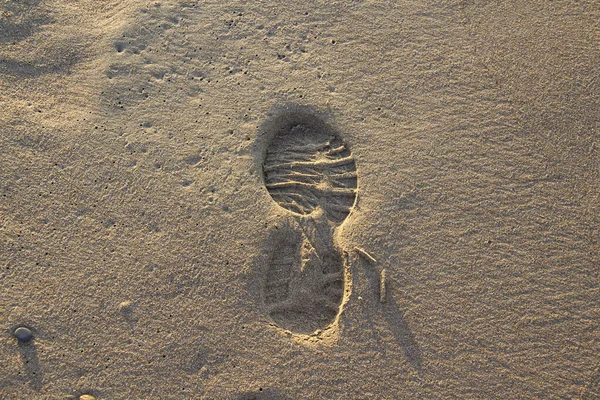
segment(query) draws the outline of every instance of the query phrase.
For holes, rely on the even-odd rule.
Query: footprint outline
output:
[[[315,113],[305,109],[287,109],[271,122],[269,139],[263,155],[262,171],[265,187],[272,199],[283,209],[279,224],[269,236],[270,253],[264,274],[261,292],[265,312],[277,326],[297,334],[313,334],[331,327],[337,322],[349,290],[348,266],[335,239],[337,230],[346,220],[356,205],[358,188],[358,173],[355,160],[349,148],[338,133]]]

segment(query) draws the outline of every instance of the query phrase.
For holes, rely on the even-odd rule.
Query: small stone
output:
[[[33,337],[31,330],[25,327],[18,327],[14,332],[14,336],[21,342],[26,342],[30,341]]]
[[[133,305],[131,301],[122,301],[118,306],[119,311],[123,313],[128,314],[132,312],[133,310]]]
[[[79,396],[79,400],[96,400],[96,399],[93,395],[89,394],[83,394]]]
[[[118,305],[118,309],[121,314],[125,319],[130,320],[133,318],[134,308],[135,308],[135,304],[130,301],[124,301]]]

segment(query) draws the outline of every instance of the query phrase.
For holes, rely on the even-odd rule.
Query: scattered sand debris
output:
[[[377,262],[374,257],[369,254],[368,252],[361,248],[357,247],[354,248],[354,249],[359,255],[368,260],[372,262],[372,263],[376,263]]]
[[[385,303],[386,299],[386,269],[382,269],[380,273],[380,294],[379,298],[381,303]]]

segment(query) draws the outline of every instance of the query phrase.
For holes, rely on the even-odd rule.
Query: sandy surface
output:
[[[0,5],[0,326],[0,399],[73,399],[86,392],[104,399],[600,399],[600,340],[599,245],[600,223],[600,4],[596,1],[230,1],[129,1],[1,0]],[[343,258],[343,298],[334,297],[340,312],[313,334],[303,320],[273,318],[264,295],[271,265],[287,262],[274,231],[287,223],[293,243],[299,224],[318,220],[318,215],[299,217],[278,204],[264,185],[263,162],[273,136],[269,124],[293,107],[303,107],[336,132],[354,159],[357,178],[356,201],[348,216],[314,229],[330,240],[323,251]],[[36,339],[19,345],[11,332],[20,325],[31,327]],[[380,271],[386,269],[386,303],[379,302]],[[302,246],[304,260],[321,251]],[[353,250],[364,249],[376,262]]]

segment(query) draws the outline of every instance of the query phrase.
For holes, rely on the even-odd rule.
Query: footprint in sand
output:
[[[265,186],[275,202],[289,212],[290,217],[270,235],[273,246],[263,281],[262,291],[265,308],[275,323],[281,327],[296,333],[310,334],[331,324],[340,312],[345,288],[345,268],[340,252],[334,241],[334,232],[345,220],[355,204],[357,188],[357,174],[356,165],[350,151],[335,132],[315,115],[305,112],[291,112],[280,117],[274,126],[272,139],[266,150],[263,168]]]

